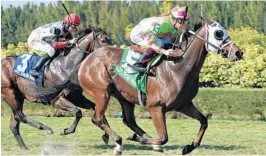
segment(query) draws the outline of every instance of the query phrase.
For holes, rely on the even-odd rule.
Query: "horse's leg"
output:
[[[139,127],[136,122],[134,114],[135,104],[129,102],[123,99],[118,98],[118,100],[122,108],[122,111],[123,123],[133,131],[136,132],[136,135],[142,136],[147,133]],[[134,141],[138,141],[136,140],[131,140]]]
[[[135,132],[135,133],[127,137],[127,140],[135,141],[138,142],[142,142],[140,141],[147,138],[151,138],[146,132],[137,125],[134,114],[135,104],[129,102],[125,100],[117,98],[122,108],[123,122],[123,123],[133,131]],[[153,145],[153,150],[161,152],[162,150],[161,146],[159,145]]]
[[[105,112],[110,99],[110,93],[106,90],[100,89],[96,92],[94,92],[94,98],[96,106],[95,109],[94,113],[92,117],[92,122],[96,125],[101,129],[107,133],[115,142],[116,146],[114,149],[114,154],[122,154],[122,149],[123,151],[122,144],[122,138],[118,135],[104,122],[105,118],[104,114]]]
[[[19,111],[14,114],[16,114],[15,118],[18,120],[22,121],[22,122],[38,129],[43,130],[48,134],[53,134],[53,132],[51,128],[39,122],[37,122],[31,119],[24,115],[25,114],[21,111]]]
[[[11,88],[2,86],[1,89],[2,89],[1,94],[2,99],[6,101],[9,106],[10,104],[11,110],[12,108],[12,113],[10,121],[10,128],[16,139],[21,149],[27,149],[27,148],[21,136],[20,135],[19,125],[21,121],[32,126],[42,130],[45,130],[46,132],[51,134],[52,132],[52,130],[48,127],[40,123],[33,121],[29,119],[24,115],[22,111],[23,109],[23,105],[24,99],[22,95],[19,91],[14,90]]]
[[[10,124],[10,129],[13,134],[15,137],[21,149],[25,150],[29,150],[28,149],[23,140],[20,134],[20,121],[17,121],[15,118],[15,116],[13,112],[11,113]]]
[[[21,110],[22,112],[24,99],[23,96],[20,94],[16,93],[16,91],[8,87],[5,87],[4,82],[1,87],[1,98],[7,102],[7,104],[11,107],[12,113],[11,111],[11,116],[9,125],[10,129],[17,141],[21,149],[26,150],[28,149],[23,140],[20,134],[20,121],[15,118],[15,110]],[[8,84],[5,86],[10,86],[10,85],[9,81],[4,81]]]
[[[70,128],[66,128],[59,134],[63,135],[67,135],[71,133],[74,133],[76,129],[78,123],[82,117],[82,113],[80,109],[73,104],[64,97],[64,95],[62,95],[53,103],[51,104],[56,108],[67,111],[75,113],[75,118]]]
[[[28,148],[25,144],[20,134],[20,121],[16,120],[15,117],[14,113],[11,113],[10,124],[10,129],[14,135],[21,149],[26,150],[28,150]]]
[[[67,95],[65,98],[68,100],[76,106],[77,106],[81,108],[92,110],[95,110],[95,105],[92,101],[88,100],[84,95],[83,97],[82,90],[75,90],[73,91],[72,91],[68,94]],[[103,140],[105,144],[108,144],[109,139],[109,135],[106,133],[102,136],[102,140]],[[109,125],[105,117],[104,116],[104,121],[109,127]]]
[[[166,123],[165,112],[164,112],[162,107],[158,106],[156,107],[151,106],[153,107],[148,107],[147,110],[151,116],[152,119],[155,127],[157,131],[159,138],[157,139],[150,138],[146,138],[142,140],[141,139],[141,143],[145,144],[160,145],[164,145],[168,140],[168,136],[166,127]]]
[[[102,136],[102,140],[103,140],[105,144],[108,144],[109,139],[109,135],[105,132],[104,136],[103,134]],[[103,122],[109,127],[110,127],[109,123],[107,121],[106,116],[104,116],[104,121]]]
[[[196,147],[200,146],[201,141],[208,126],[208,122],[206,117],[194,106],[192,102],[191,102],[187,105],[186,105],[180,109],[176,110],[177,111],[182,113],[186,115],[195,119],[199,120],[201,126],[198,133],[196,137],[193,141],[191,145],[187,145],[183,148],[182,155],[187,154],[194,150]]]

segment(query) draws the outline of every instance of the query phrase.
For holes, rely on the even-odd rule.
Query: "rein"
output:
[[[198,29],[196,33],[192,31],[194,34],[193,33],[194,37],[190,42],[188,45],[188,47],[187,45],[184,51],[181,47],[181,49],[182,53],[183,52],[180,56],[182,58],[184,56],[188,49],[191,45],[194,40],[197,36],[200,37],[198,34],[202,28],[202,26],[199,30]],[[182,39],[181,41],[183,34],[186,32],[182,33],[180,38],[179,42],[182,42]],[[178,46],[179,45],[175,43],[174,46]],[[192,30],[187,31],[191,33],[190,31]]]
[[[93,35],[93,39],[92,46],[90,46],[89,50],[83,49],[80,47],[78,43],[76,43],[76,47],[80,50],[85,53],[90,53],[94,50],[92,50],[93,48],[91,47],[95,47],[95,45],[96,41],[99,45],[100,44],[98,39],[97,38],[100,34],[100,32],[99,32],[95,34],[94,30],[93,32],[92,30]],[[78,39],[78,41],[79,43],[84,40],[86,40],[84,39],[88,40],[88,35],[87,37],[85,36],[83,37]]]

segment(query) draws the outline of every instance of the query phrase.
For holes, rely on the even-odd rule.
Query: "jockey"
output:
[[[172,43],[172,39],[176,37],[178,33],[183,31],[184,27],[184,25],[189,18],[186,11],[186,7],[182,7],[178,6],[179,7],[174,7],[171,11],[170,16],[154,17],[147,18],[143,19],[140,23],[133,28],[130,35],[131,41],[134,43],[148,48],[144,54],[141,57],[138,63],[134,64],[134,66],[137,70],[141,72],[145,72],[146,70],[146,63],[148,62],[149,58],[153,56],[154,53],[161,53],[165,55],[169,55],[174,50],[172,49],[163,49],[164,44],[171,43]]]
[[[73,37],[71,33],[76,32],[77,28],[80,24],[80,19],[78,15],[74,14],[70,14],[70,16],[66,15],[62,21],[51,23],[41,26],[36,29],[32,31],[28,39],[28,45],[32,48],[36,50],[39,50],[46,53],[36,64],[30,72],[29,72],[32,76],[37,78],[39,75],[39,71],[48,60],[55,55],[57,51],[68,46],[70,46],[76,43],[77,39]]]

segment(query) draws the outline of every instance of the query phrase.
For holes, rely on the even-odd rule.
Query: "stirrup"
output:
[[[145,73],[147,71],[146,68],[147,67],[139,66],[139,64],[135,64],[133,65],[127,64],[134,69],[136,71],[140,72],[141,73]]]

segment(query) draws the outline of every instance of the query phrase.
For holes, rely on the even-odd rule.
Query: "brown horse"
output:
[[[111,45],[110,37],[100,28],[88,28],[81,32],[78,43],[71,48],[67,49],[46,66],[45,71],[45,77],[44,86],[50,88],[41,88],[34,83],[12,73],[17,56],[9,56],[2,59],[1,86],[1,98],[6,101],[12,110],[10,122],[10,128],[22,150],[27,148],[20,134],[19,126],[21,122],[42,130],[51,135],[53,132],[49,127],[39,122],[37,122],[25,116],[23,112],[23,105],[24,99],[34,102],[48,104],[60,109],[74,113],[76,117],[71,127],[63,130],[62,135],[66,135],[72,133],[74,133],[78,123],[82,116],[82,112],[78,107],[89,109],[94,109],[95,105],[84,97],[81,89],[70,84],[68,79],[72,73],[76,74],[80,64],[88,54],[92,52],[96,49],[103,46]],[[103,137],[104,141],[107,142],[109,137],[106,133]],[[39,93],[44,91],[48,92],[44,97]],[[63,83],[64,81],[65,85],[58,85]]]
[[[166,112],[174,110],[196,119],[200,121],[201,126],[197,135],[192,144],[184,147],[183,154],[187,154],[200,145],[203,136],[208,125],[206,117],[193,105],[192,101],[198,91],[199,74],[205,59],[208,52],[217,52],[233,61],[241,59],[243,54],[241,50],[235,45],[227,34],[227,31],[218,23],[214,21],[209,21],[205,20],[199,27],[196,33],[190,31],[193,35],[188,38],[188,42],[187,48],[183,51],[176,49],[171,57],[163,57],[162,61],[155,68],[155,77],[148,76],[146,109],[150,114],[159,137],[158,139],[153,139],[142,130],[136,123],[134,115],[134,105],[139,103],[137,90],[129,85],[122,79],[113,73],[112,65],[119,65],[121,57],[123,53],[123,49],[111,47],[107,47],[99,48],[82,62],[78,75],[80,85],[86,94],[94,98],[96,106],[94,114],[91,121],[111,136],[116,144],[114,151],[117,155],[122,153],[122,138],[113,131],[104,121],[104,116],[111,94],[118,100],[123,108],[123,122],[140,137],[139,141],[143,144],[161,145],[165,144],[168,140],[166,125]],[[131,140],[137,140],[133,138]],[[174,57],[176,55],[179,57]]]

